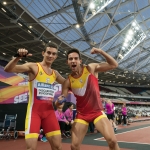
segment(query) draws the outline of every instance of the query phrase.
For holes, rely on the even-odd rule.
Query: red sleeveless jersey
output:
[[[98,80],[94,75],[90,73],[86,67],[83,67],[83,71],[81,76],[77,78],[75,78],[70,75],[69,76],[70,83],[71,89],[74,94],[76,98],[77,104],[76,103],[77,108],[77,112],[81,113],[79,114],[84,114],[95,113],[103,110],[102,101],[101,103],[100,97],[100,93],[99,89]]]

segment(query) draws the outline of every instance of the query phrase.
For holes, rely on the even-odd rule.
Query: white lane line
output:
[[[119,142],[123,143],[121,142],[126,143],[139,144],[143,144],[150,145],[150,143],[143,143],[133,142],[121,141],[117,141],[119,144]],[[102,141],[107,141],[105,140],[99,140]],[[99,139],[94,139],[97,140]]]
[[[115,134],[116,135],[122,134],[134,131],[144,129],[146,128],[150,128],[150,127],[144,127],[142,128],[136,129],[128,131]],[[93,140],[99,140],[105,138],[103,137],[99,138]],[[118,142],[119,142],[119,141],[118,140]]]

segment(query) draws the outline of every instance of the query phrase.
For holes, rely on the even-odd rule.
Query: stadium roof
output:
[[[52,41],[59,45],[59,54],[58,58],[54,63],[52,67],[60,72],[64,77],[70,72],[68,67],[64,64],[66,60],[66,56],[65,55],[67,50],[73,47],[78,48],[81,52],[83,59],[83,63],[87,64],[88,63],[105,61],[103,57],[99,55],[91,55],[90,51],[93,46],[99,48],[101,48],[116,59],[120,66],[114,70],[99,74],[99,81],[101,82],[117,84],[121,85],[126,84],[130,86],[135,85],[140,85],[149,86],[150,76],[150,45],[149,47],[150,39],[150,0],[114,0],[90,19],[85,21],[84,15],[91,0],[19,0],[0,0],[0,48],[1,56],[1,60],[4,56],[6,60],[10,60],[11,56],[15,54],[18,48],[26,48],[34,55],[19,62],[24,63],[25,61],[32,62],[42,61],[41,53],[45,44]],[[137,25],[146,36],[141,42],[120,61],[118,59],[125,37],[127,27],[132,24],[133,21],[136,21]],[[93,13],[89,10],[87,17],[92,15]],[[80,27],[76,28],[77,23]],[[135,42],[137,40],[135,36],[134,38]],[[109,0],[102,0],[107,1]]]

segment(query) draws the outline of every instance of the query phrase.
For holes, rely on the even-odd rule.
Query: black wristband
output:
[[[26,55],[20,56],[19,53],[17,53],[13,56],[16,57],[26,57]],[[27,52],[27,54],[28,54],[28,53]]]

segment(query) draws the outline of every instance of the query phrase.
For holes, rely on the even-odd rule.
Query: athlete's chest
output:
[[[45,72],[43,70],[39,70],[37,75],[36,78],[37,81],[45,83],[50,84],[54,83],[56,81],[56,77],[54,73],[53,73],[50,75],[49,75]]]
[[[80,77],[76,79],[72,77],[70,77],[70,80],[71,88],[80,88],[84,87],[87,83],[89,79],[89,75],[91,74],[87,73],[83,73]]]

